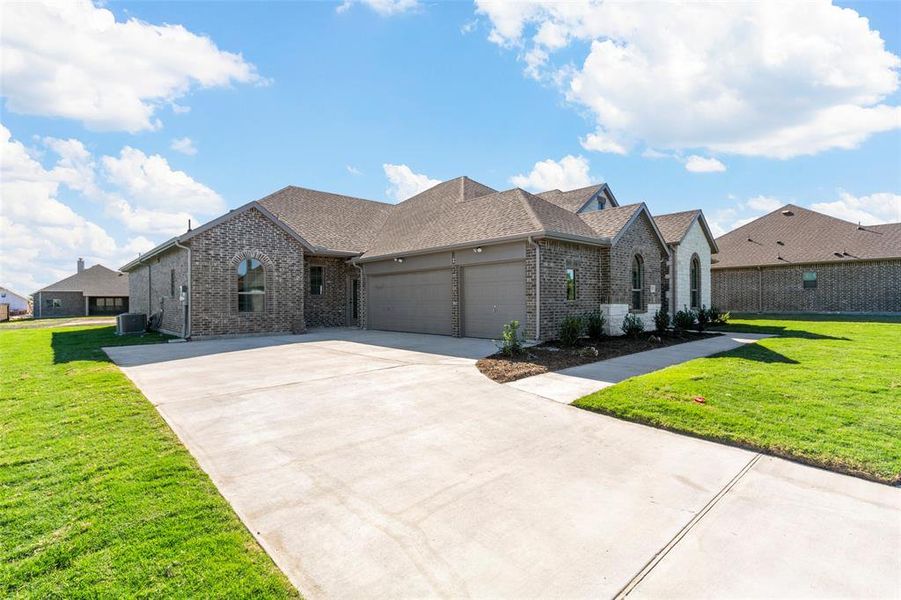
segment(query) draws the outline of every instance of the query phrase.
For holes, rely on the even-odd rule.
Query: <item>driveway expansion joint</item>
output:
[[[709,502],[672,538],[645,565],[615,596],[617,600],[626,598],[641,582],[690,531],[704,518],[755,465],[762,456],[760,452],[753,456],[723,488],[713,496]]]

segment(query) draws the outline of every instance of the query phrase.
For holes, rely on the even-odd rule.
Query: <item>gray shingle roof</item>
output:
[[[667,244],[677,244],[683,239],[693,221],[702,212],[699,210],[686,211],[667,214],[654,217],[655,222],[663,235]]]
[[[589,199],[600,189],[605,185],[601,183],[573,190],[566,191],[562,191],[558,189],[538,193],[537,196],[553,204],[571,212],[575,212],[582,208]]]
[[[389,204],[292,186],[288,186],[258,201],[265,208],[274,214],[312,245],[334,250],[359,253],[364,251],[370,244],[375,234],[384,223],[393,206]]]
[[[800,207],[789,204],[717,238],[719,249],[719,260],[712,268],[730,268],[798,263],[849,262],[858,259],[901,258],[901,224],[888,224],[860,227],[856,224]]]
[[[97,264],[82,271],[38,290],[38,292],[61,292],[66,291],[81,292],[86,296],[129,296],[128,275],[121,272],[112,270],[102,265]]]
[[[608,208],[603,210],[580,214],[579,217],[592,228],[597,236],[609,238],[613,238],[622,230],[637,211],[644,206],[640,203]]]
[[[376,237],[372,245],[363,256],[369,258],[465,244],[544,232],[555,232],[563,235],[596,238],[596,232],[575,214],[552,204],[519,188],[498,192],[465,177],[441,183],[397,205]]]

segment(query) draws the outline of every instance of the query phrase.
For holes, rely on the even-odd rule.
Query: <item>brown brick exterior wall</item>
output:
[[[668,256],[666,249],[659,240],[646,213],[642,213],[638,219],[624,232],[622,236],[610,250],[609,287],[603,287],[604,304],[631,304],[631,271],[633,258],[637,253],[642,256],[644,264],[644,278],[643,311],[650,304],[660,304],[662,295],[663,276],[661,264]],[[655,292],[650,291],[650,285],[655,285]]]
[[[540,270],[541,284],[540,334],[542,339],[553,339],[557,337],[562,320],[568,316],[581,316],[598,309],[601,302],[601,283],[603,279],[601,271],[601,248],[560,242],[549,240],[541,240],[540,245],[541,266]],[[565,271],[568,267],[575,270],[576,286],[576,300],[566,300]],[[534,279],[534,270],[530,276],[527,269],[527,279]],[[534,261],[530,268],[534,269]]]
[[[41,292],[39,296],[36,292],[35,297],[36,306],[33,311],[39,318],[69,316],[82,316],[86,315],[84,295],[80,292]],[[62,306],[53,308],[52,303],[52,299],[59,299]],[[48,301],[51,301],[51,306],[47,306]],[[40,307],[36,307],[38,302],[40,302]]]
[[[192,269],[191,301],[192,337],[228,335],[298,332],[304,330],[304,293],[305,279],[303,250],[301,244],[253,208],[203,232],[190,240]],[[265,311],[258,313],[238,312],[236,265],[245,257],[257,258],[265,267]]]
[[[712,269],[712,304],[722,310],[737,312],[901,312],[901,259],[877,261],[865,261],[834,264],[793,265],[756,268],[734,269]],[[817,272],[817,288],[803,288],[803,272],[812,271]]]
[[[347,263],[347,259],[343,258],[316,256],[308,256],[306,260],[304,286],[305,293],[304,314],[307,327],[329,327],[349,325],[348,318],[348,310],[350,303],[350,299],[348,295],[348,279],[359,277],[359,270]],[[309,287],[310,267],[319,266],[323,267],[323,295],[311,295]]]
[[[145,314],[148,318],[154,313],[162,311],[162,320],[160,329],[166,332],[181,336],[185,335],[184,328],[184,308],[186,303],[180,300],[180,286],[188,284],[188,251],[176,247],[158,256],[149,259],[146,264],[139,266],[129,274],[129,312]],[[173,294],[171,288],[171,270],[175,270],[175,289]],[[151,287],[148,291],[148,279]]]

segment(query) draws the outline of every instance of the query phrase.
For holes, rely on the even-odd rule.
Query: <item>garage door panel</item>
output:
[[[431,271],[373,276],[369,277],[369,287],[367,299],[367,307],[370,328],[397,331],[452,335],[451,282],[451,270],[444,269]]]
[[[504,324],[516,319],[524,327],[526,316],[525,287],[525,266],[522,261],[509,263],[467,266],[463,270],[463,289],[464,335],[471,337],[499,338]]]

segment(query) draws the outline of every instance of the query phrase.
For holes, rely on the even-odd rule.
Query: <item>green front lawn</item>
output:
[[[0,597],[295,597],[297,593],[269,559],[149,402],[104,355],[100,346],[160,342],[161,336],[116,338],[111,327],[79,327],[0,330]]]
[[[735,318],[723,329],[779,335],[739,349],[696,360],[623,382],[575,401],[576,406],[630,420],[742,446],[828,468],[891,483],[901,483],[901,318],[854,319],[834,317],[766,317]]]

